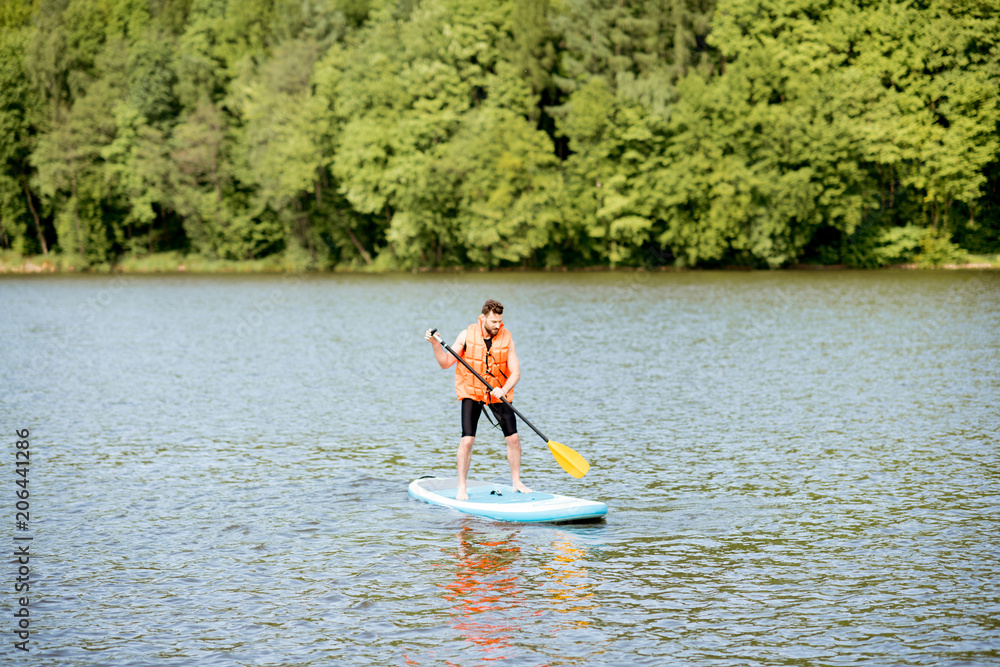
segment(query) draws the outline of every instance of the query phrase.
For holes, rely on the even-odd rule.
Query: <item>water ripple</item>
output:
[[[135,277],[113,291],[102,277],[0,280],[2,409],[10,424],[32,429],[32,665],[470,664],[569,665],[755,664],[860,665],[1000,664],[997,420],[1000,282],[989,273],[846,272],[831,274],[748,273],[307,277]],[[567,478],[532,432],[522,429],[525,475],[532,486],[606,501],[611,511],[603,524],[525,527],[467,517],[408,498],[406,482],[422,474],[451,474],[459,433],[450,375],[438,370],[420,333],[429,325],[457,335],[488,295],[504,300],[524,370],[517,401],[534,423],[587,456],[593,471],[581,481]],[[477,442],[473,474],[502,481],[507,476],[502,437],[486,430]]]

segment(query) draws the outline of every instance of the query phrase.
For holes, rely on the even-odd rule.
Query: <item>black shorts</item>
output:
[[[469,398],[463,398],[461,402],[462,416],[462,436],[476,436],[477,426],[484,404]],[[494,403],[489,405],[490,410],[501,428],[505,437],[518,433],[515,415],[511,407],[505,403]]]

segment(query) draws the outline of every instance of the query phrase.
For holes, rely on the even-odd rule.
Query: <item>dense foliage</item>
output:
[[[775,267],[808,261],[873,266],[916,259],[933,263],[961,258],[963,251],[1000,253],[1000,0],[4,0],[0,16],[0,246],[24,254],[54,253],[93,266],[166,250],[234,260],[279,256],[298,267],[414,268],[427,266],[742,265]]]

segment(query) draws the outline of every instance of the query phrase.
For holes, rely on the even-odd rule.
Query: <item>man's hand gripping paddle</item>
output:
[[[588,471],[590,467],[588,463],[583,457],[566,445],[550,440],[526,418],[504,397],[500,397],[502,401],[510,407],[517,415],[526,424],[540,437],[546,442],[551,453],[564,470],[576,478],[582,478]],[[431,334],[441,345],[480,380],[492,392],[493,386],[479,374],[458,354],[436,333],[438,329],[432,329]]]

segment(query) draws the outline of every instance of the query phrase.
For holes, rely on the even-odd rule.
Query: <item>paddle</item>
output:
[[[525,423],[540,437],[546,442],[551,453],[563,469],[575,478],[581,478],[587,473],[590,467],[588,462],[580,455],[569,447],[549,439],[522,414],[504,397],[500,397],[503,402],[510,407],[521,420]],[[479,374],[458,354],[436,333],[438,329],[432,329],[431,334],[440,344],[492,391],[493,386]]]

